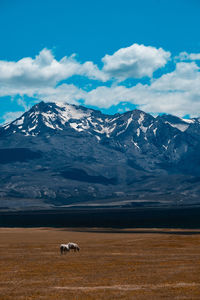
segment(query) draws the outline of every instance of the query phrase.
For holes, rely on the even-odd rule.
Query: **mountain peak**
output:
[[[139,144],[144,144],[148,143],[148,137],[152,136],[156,138],[156,131],[158,135],[159,130],[157,129],[164,126],[177,129],[178,131],[183,132],[187,130],[194,122],[197,123],[195,119],[185,120],[172,115],[162,115],[155,118],[149,114],[137,109],[120,114],[111,115],[103,114],[102,112],[79,105],[71,104],[66,103],[66,104],[55,102],[42,102],[36,104],[28,111],[14,121],[3,126],[0,131],[1,135],[21,134],[27,136],[47,135],[48,136],[55,133],[64,132],[67,134],[76,135],[81,133],[88,134],[95,137],[98,142],[103,138],[110,138],[125,139],[134,138],[133,143],[136,148],[140,148]]]
[[[35,199],[51,199],[51,202],[72,199],[81,199],[108,197],[117,197],[117,193],[124,191],[127,197],[141,199],[141,192],[143,198],[164,195],[172,199],[168,186],[169,178],[165,176],[180,172],[180,193],[182,198],[182,186],[186,197],[190,196],[190,181],[184,183],[182,177],[186,174],[199,174],[200,126],[199,119],[185,120],[175,116],[167,115],[155,117],[138,109],[120,114],[108,115],[96,110],[71,104],[50,103],[40,102],[14,121],[0,128],[0,143],[1,149],[0,162],[2,170],[2,176],[0,197],[23,197]],[[173,175],[175,196],[177,194],[177,175]],[[198,180],[193,193],[199,197],[196,191],[199,187]]]
[[[83,109],[78,106],[70,104],[66,104],[64,105],[56,103],[50,102],[51,103],[46,103],[42,101],[34,106],[28,111],[11,123],[4,126],[4,130],[9,133],[20,133],[26,135],[30,135],[34,136],[39,134],[46,133],[53,130],[62,130],[66,127],[66,123],[70,120],[79,120],[87,118],[91,113],[91,109]]]
[[[163,121],[164,123],[168,124],[173,127],[178,129],[179,130],[183,132],[187,130],[190,125],[191,124],[195,122],[195,120],[193,119],[185,119],[169,114],[164,114],[162,115],[157,117],[157,119],[159,119]]]
[[[42,101],[35,105],[28,111],[14,121],[3,127],[4,134],[11,134],[18,133],[29,136],[34,136],[44,134],[49,134],[55,131],[59,131],[84,132],[95,135],[98,140],[103,136],[109,137],[113,134],[118,135],[122,134],[129,126],[133,121],[138,123],[140,126],[144,121],[144,119],[148,118],[152,119],[153,117],[139,110],[135,110],[123,113],[123,114],[108,115],[104,114],[99,111],[82,106],[71,104],[64,104],[56,102],[51,102],[47,103]]]

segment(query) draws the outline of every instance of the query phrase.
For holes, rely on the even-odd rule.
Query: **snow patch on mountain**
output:
[[[102,134],[106,134],[107,137],[110,137],[110,135],[114,130],[116,126],[116,125],[115,123],[113,127],[103,126],[100,125],[101,129],[100,130],[96,129],[93,130],[96,132]]]
[[[144,120],[144,113],[141,113],[139,119],[138,120],[138,124],[141,125]]]
[[[193,123],[195,123],[195,120],[194,119],[190,119],[180,118],[182,121],[190,124]]]
[[[24,116],[22,116],[22,117],[15,121],[13,124],[18,125],[22,125],[24,121]]]
[[[153,131],[154,135],[155,137],[156,135],[156,133],[157,129],[156,127]]]
[[[168,124],[173,127],[178,129],[179,130],[183,132],[188,129],[189,125],[187,124],[181,124],[183,123],[177,124],[179,123],[175,124],[171,123],[167,121],[164,123]]]
[[[130,124],[133,120],[133,116],[131,114],[131,116],[127,121],[126,128],[124,129],[127,129]]]
[[[57,103],[57,107],[56,109],[59,114],[59,116],[63,125],[71,119],[79,119],[79,120],[90,116],[91,114],[91,110],[88,109],[87,113],[82,110],[71,105],[65,104],[67,105],[59,105]]]

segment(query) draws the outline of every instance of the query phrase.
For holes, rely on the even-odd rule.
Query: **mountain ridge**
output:
[[[10,209],[20,209],[24,206],[33,207],[54,207],[80,203],[97,202],[104,203],[121,201],[131,206],[135,204],[154,201],[159,205],[178,205],[198,203],[200,192],[198,185],[200,174],[200,160],[198,155],[200,148],[200,123],[198,118],[185,119],[170,115],[165,115],[154,117],[140,110],[129,111],[122,114],[108,115],[96,110],[77,105],[40,102],[15,120],[0,127],[0,164],[1,168],[0,175],[0,206]]]

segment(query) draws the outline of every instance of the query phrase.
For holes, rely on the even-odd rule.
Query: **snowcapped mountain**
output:
[[[48,133],[53,133],[53,131],[73,130],[79,132],[84,132],[96,135],[98,140],[104,136],[109,137],[121,135],[131,126],[133,122],[137,122],[137,135],[140,135],[140,130],[145,133],[147,129],[145,126],[153,122],[153,117],[142,112],[136,110],[132,112],[129,112],[123,115],[117,114],[113,116],[103,114],[99,111],[88,109],[82,106],[70,105],[69,104],[63,105],[55,103],[48,103],[40,102],[19,118],[9,124],[4,125],[2,131],[1,129],[2,134],[9,134],[20,133],[27,136],[35,136]]]
[[[85,110],[72,105],[67,105],[63,106],[52,103],[46,104],[42,102],[33,107],[27,112],[23,114],[20,118],[3,127],[5,133],[13,134],[14,133],[20,133],[27,136],[34,136],[45,133],[50,132],[57,130],[64,130],[69,124],[73,128],[75,121],[81,121],[82,128],[80,131],[85,128],[85,123],[87,119],[91,114],[90,110]],[[79,131],[79,128],[76,129]]]
[[[199,201],[200,191],[199,187],[200,169],[200,160],[199,156],[200,144],[200,119],[196,118],[190,119],[184,119],[169,115],[163,115],[155,118],[149,114],[139,110],[130,111],[122,114],[106,115],[99,111],[76,105],[40,102],[13,122],[0,127],[0,206],[6,207],[37,206],[68,205],[73,202],[102,201],[113,201],[124,200],[127,204],[145,201],[167,202],[169,204],[190,202],[195,203]]]

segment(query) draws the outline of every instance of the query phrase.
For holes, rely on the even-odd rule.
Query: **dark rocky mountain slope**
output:
[[[13,122],[0,127],[0,209],[48,208],[57,206],[82,205],[123,205],[127,206],[150,205],[191,205],[199,203],[200,189],[200,119],[183,119],[170,115],[154,117],[142,111],[134,110],[122,114],[106,115],[98,111],[81,106],[56,104],[40,102]]]

